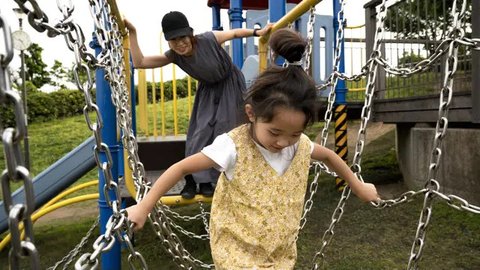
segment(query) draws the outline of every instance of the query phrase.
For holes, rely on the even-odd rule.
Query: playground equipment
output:
[[[34,204],[35,209],[36,209],[43,205],[54,196],[74,183],[82,176],[95,167],[95,162],[92,153],[92,148],[94,144],[93,137],[91,137],[62,158],[53,164],[48,168],[42,172],[32,180],[33,189],[34,193],[33,194],[35,199]],[[8,227],[8,214],[5,209],[3,200],[0,204],[0,232],[5,231]],[[21,187],[12,194],[12,204],[18,204],[26,200],[25,188]]]
[[[426,232],[432,212],[432,201],[434,197],[442,199],[456,209],[480,214],[480,208],[457,196],[440,192],[440,183],[436,180],[442,152],[441,148],[448,126],[448,111],[451,100],[452,84],[453,76],[456,70],[458,49],[460,45],[478,49],[480,40],[467,38],[461,30],[461,23],[465,16],[467,1],[463,1],[459,9],[455,0],[451,15],[455,19],[446,41],[439,46],[449,47],[413,68],[395,69],[382,55],[380,49],[386,13],[386,0],[379,7],[380,17],[377,27],[371,55],[361,73],[351,76],[345,75],[340,67],[340,59],[342,52],[342,46],[335,46],[333,71],[321,88],[335,89],[339,79],[344,80],[358,80],[366,76],[367,84],[361,126],[358,136],[352,168],[361,180],[361,157],[364,149],[367,123],[370,119],[378,67],[383,65],[391,73],[401,73],[403,77],[419,72],[436,60],[439,55],[447,55],[444,65],[446,70],[440,98],[440,107],[430,165],[425,187],[417,191],[409,191],[394,199],[382,201],[372,205],[377,208],[392,207],[410,200],[417,196],[424,195],[424,204],[419,220],[417,231],[408,262],[408,269],[416,269],[422,254]],[[138,157],[129,111],[130,102],[123,72],[125,63],[122,59],[122,47],[119,20],[114,17],[115,4],[102,2],[102,6],[92,4],[92,13],[97,26],[96,35],[99,40],[98,56],[94,57],[86,52],[83,44],[84,40],[79,40],[73,45],[76,52],[82,52],[81,57],[77,58],[77,69],[89,70],[90,66],[101,66],[105,69],[111,89],[106,95],[112,98],[115,112],[122,132],[122,141],[129,155],[128,160],[137,190],[136,199],[140,201],[149,189],[149,184],[144,181],[145,175],[144,168]],[[124,242],[129,250],[129,261],[140,263],[144,269],[148,266],[141,254],[135,251],[131,242],[131,231],[125,214],[121,211],[117,184],[114,180],[116,172],[114,163],[116,159],[109,148],[110,139],[103,135],[104,123],[99,109],[89,96],[89,90],[78,84],[86,96],[85,112],[95,112],[98,116],[94,122],[87,117],[87,123],[95,135],[94,158],[101,172],[100,195],[110,212],[107,222],[102,222],[102,211],[100,221],[104,227],[94,246],[94,253],[84,253],[76,263],[76,269],[96,268],[99,263],[98,256],[102,255],[102,269],[118,269],[118,241]],[[9,181],[20,177],[24,180],[25,192],[25,204],[13,204],[10,199],[5,200],[5,209],[9,212],[10,230],[13,235],[11,268],[18,268],[17,260],[22,256],[29,256],[32,269],[38,269],[39,259],[34,243],[31,222],[34,198],[30,180],[20,157],[16,153],[23,135],[22,130],[24,123],[19,115],[23,115],[18,96],[11,89],[5,73],[1,73],[2,79],[0,101],[13,100],[17,114],[17,126],[5,129],[2,138],[6,151],[7,169],[2,175],[2,186],[8,186]],[[171,229],[174,225],[166,215],[169,211],[168,207],[160,203],[150,215],[150,219],[162,244],[180,268],[187,269],[194,267],[212,268],[214,266],[200,261],[192,256],[183,246]],[[318,269],[324,256],[324,251],[333,238],[335,225],[341,220],[344,206],[350,194],[350,190],[347,186],[343,191],[338,206],[333,213],[331,225],[323,236],[321,249],[315,254],[312,263],[312,269]],[[315,163],[316,177],[312,183],[310,197],[306,202],[300,228],[306,223],[306,216],[313,203],[311,199],[316,190],[318,176],[321,171],[330,173],[323,164]],[[338,16],[339,26],[336,37],[337,45],[343,40],[343,1],[341,1]],[[325,117],[326,123],[330,122],[337,91],[330,91],[328,99],[328,109]],[[11,43],[6,34],[7,56],[3,60],[1,68],[5,70],[11,58]],[[37,13],[20,4],[31,16],[46,16],[36,4]],[[25,240],[21,241],[18,225],[21,220],[25,224],[26,234]],[[266,40],[262,40],[259,52],[265,56],[260,62],[266,61]],[[63,16],[68,17],[73,10],[63,5]],[[50,26],[48,30],[50,34],[60,34],[57,28]],[[274,28],[285,26],[290,22],[280,20]],[[11,198],[8,188],[3,190],[4,198]],[[76,25],[70,20],[63,20],[72,27]],[[311,7],[319,1],[306,1]],[[111,63],[99,62],[105,59],[112,59]],[[44,24],[36,24],[34,20],[30,23],[45,28]],[[98,73],[96,78],[104,78],[103,73]],[[8,34],[9,28],[3,24],[2,25]],[[328,135],[323,130],[322,139]],[[92,88],[91,82],[87,87]],[[111,264],[103,265],[106,261]]]

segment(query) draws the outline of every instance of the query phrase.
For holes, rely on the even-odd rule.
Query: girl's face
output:
[[[247,104],[245,108],[249,120],[252,124],[253,139],[259,144],[269,151],[275,153],[279,152],[285,147],[293,145],[297,143],[304,129],[304,125],[306,118],[303,112],[294,110],[289,108],[281,107],[275,109],[273,119],[269,122],[262,121],[262,118],[256,118],[251,105]]]
[[[178,54],[184,56],[188,56],[192,55],[193,48],[191,38],[188,36],[181,36],[168,41],[169,47]]]

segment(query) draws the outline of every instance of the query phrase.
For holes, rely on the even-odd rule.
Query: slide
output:
[[[93,148],[95,144],[94,138],[90,137],[81,144],[42,172],[33,179],[33,187],[35,198],[35,209],[37,209],[64,190],[95,167],[96,165],[93,154]],[[0,201],[0,234],[8,229],[8,214],[6,213],[3,201]],[[25,196],[23,187],[21,187],[12,194],[13,203],[23,203],[25,200]]]

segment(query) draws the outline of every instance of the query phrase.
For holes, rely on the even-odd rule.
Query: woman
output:
[[[174,63],[199,82],[193,107],[186,140],[186,157],[198,152],[204,147],[212,143],[215,137],[230,130],[238,125],[244,119],[239,112],[243,103],[243,96],[246,91],[246,86],[244,77],[240,70],[234,65],[229,55],[221,46],[224,42],[237,38],[266,35],[270,30],[273,24],[268,24],[262,29],[235,29],[224,31],[210,31],[194,36],[187,19],[183,13],[176,11],[171,11],[162,18],[162,27],[165,38],[168,42],[170,49],[163,54],[151,56],[144,56],[138,44],[136,28],[126,19],[125,24],[129,31],[132,59],[135,68],[155,68]],[[212,183],[216,183],[219,173],[215,168],[185,176],[186,184],[181,192],[182,198],[189,199],[195,197],[198,182],[200,194],[211,198],[214,190]]]

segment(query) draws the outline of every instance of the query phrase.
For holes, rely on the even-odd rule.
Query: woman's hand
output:
[[[136,29],[135,27],[128,19],[124,18],[123,20],[126,28],[127,28],[130,33],[136,33]]]
[[[258,35],[259,36],[263,36],[269,33],[271,30],[274,24],[272,23],[268,23],[265,27],[261,29],[256,32]]]
[[[142,229],[145,223],[148,216],[148,212],[144,211],[146,210],[138,204],[131,206],[126,209],[128,216],[128,220],[130,220],[134,225],[133,230],[136,231]]]

